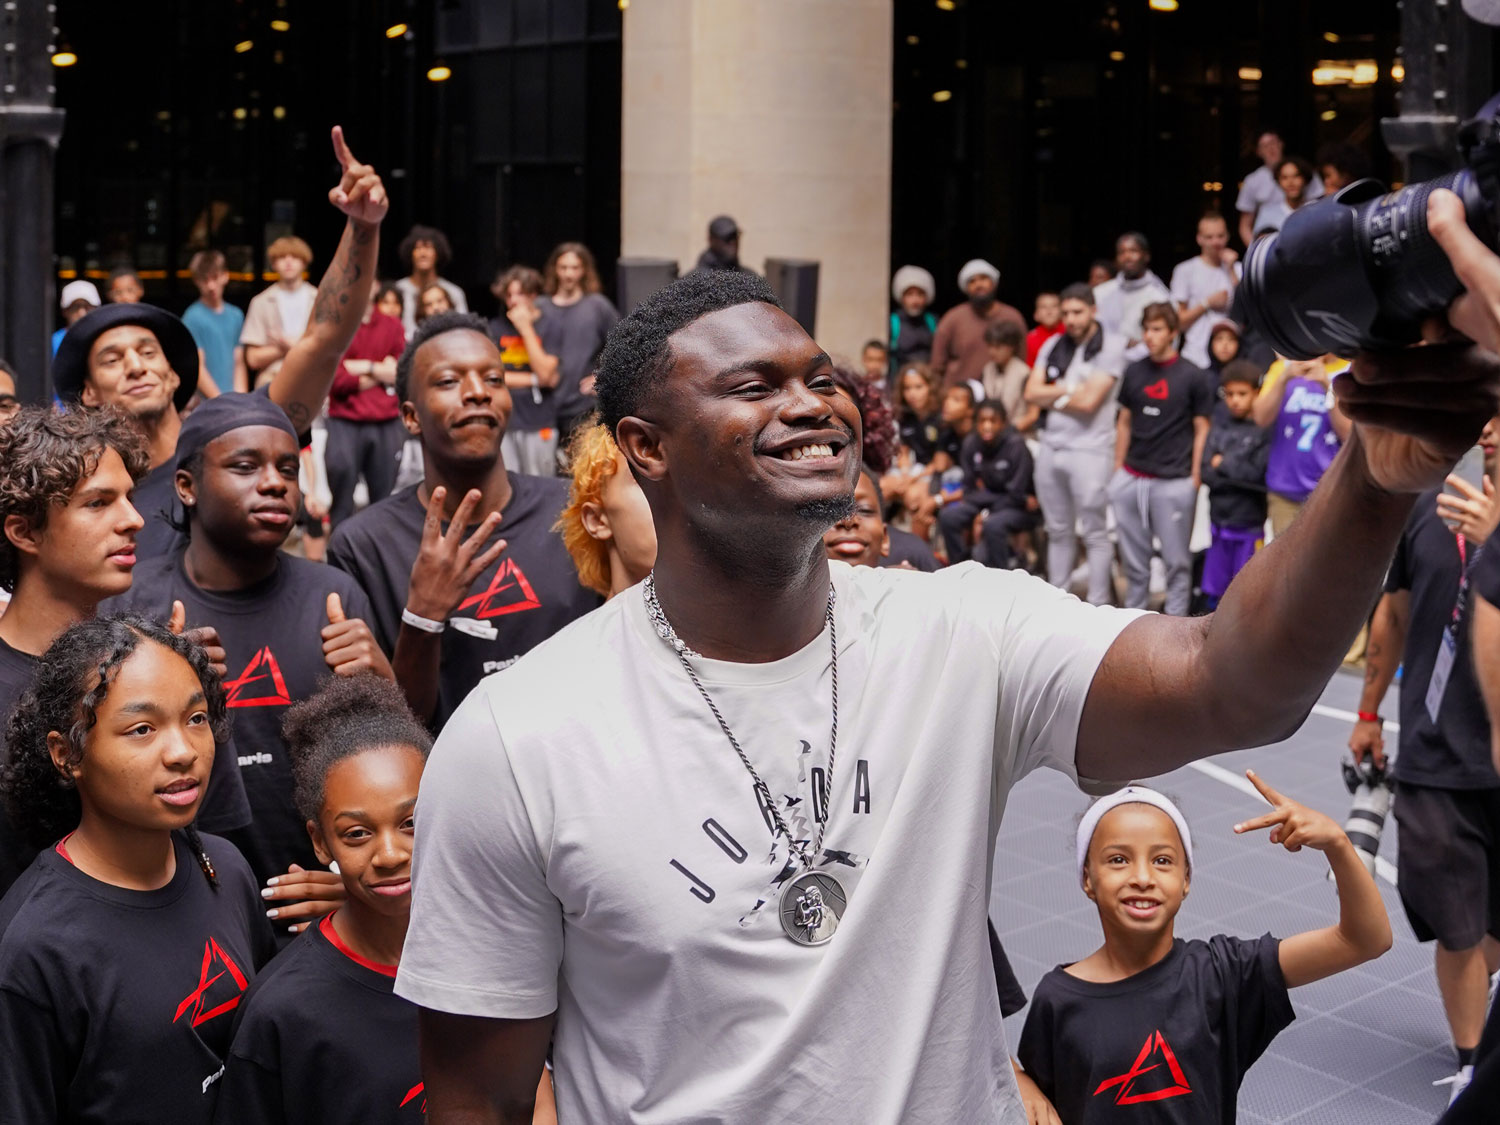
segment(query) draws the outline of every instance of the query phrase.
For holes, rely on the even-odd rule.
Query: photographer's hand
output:
[[[1440,486],[1450,469],[1478,437],[1485,423],[1500,411],[1500,293],[1500,258],[1474,235],[1465,223],[1462,203],[1452,192],[1434,191],[1428,202],[1428,226],[1467,291],[1450,305],[1448,320],[1436,318],[1425,327],[1424,336],[1433,345],[1386,353],[1362,353],[1334,384],[1340,407],[1356,424],[1356,441],[1362,446],[1367,474],[1375,485],[1390,493],[1414,493]],[[1451,343],[1450,327],[1479,345]]]

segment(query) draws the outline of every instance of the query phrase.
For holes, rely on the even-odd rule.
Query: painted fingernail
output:
[[[266,887],[261,890],[261,894],[263,898],[269,898],[272,896],[273,892],[272,888]]]
[[[278,917],[279,913],[279,909],[271,909],[266,912],[266,916],[271,919]]]

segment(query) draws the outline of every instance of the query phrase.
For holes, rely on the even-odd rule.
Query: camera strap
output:
[[[1485,547],[1482,542],[1470,555],[1465,535],[1460,532],[1455,535],[1461,566],[1458,589],[1450,619],[1444,630],[1424,701],[1429,716],[1433,723],[1437,723],[1443,697],[1457,657],[1458,635],[1467,604],[1470,581],[1470,571]]]

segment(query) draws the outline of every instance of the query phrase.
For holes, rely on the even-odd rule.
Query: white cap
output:
[[[1093,836],[1102,817],[1111,810],[1125,804],[1145,804],[1157,808],[1168,815],[1174,823],[1180,835],[1185,853],[1189,874],[1192,868],[1192,839],[1185,819],[1175,804],[1163,794],[1149,788],[1132,784],[1095,802],[1086,812],[1078,828],[1076,844],[1077,868],[1081,884],[1085,877],[1088,852]]]
[[[958,281],[960,289],[966,289],[968,282],[975,276],[988,275],[994,283],[998,284],[1000,277],[1000,272],[997,267],[985,260],[976,258],[968,261],[961,267],[958,277]]]
[[[935,300],[936,294],[935,280],[930,272],[922,267],[914,265],[904,265],[895,272],[892,283],[892,298],[899,303],[907,289],[918,288],[924,292],[929,303]]]
[[[85,301],[94,308],[101,307],[102,301],[96,286],[91,281],[79,279],[70,282],[62,289],[60,299],[60,307],[65,310],[80,300]]]

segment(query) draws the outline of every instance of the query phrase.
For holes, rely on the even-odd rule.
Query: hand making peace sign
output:
[[[1272,811],[1235,825],[1234,832],[1240,834],[1268,827],[1272,828],[1269,838],[1271,843],[1279,843],[1289,851],[1295,852],[1306,846],[1322,852],[1348,838],[1341,827],[1329,817],[1282,795],[1260,779],[1253,770],[1246,770],[1246,776],[1259,792],[1273,807]]]

